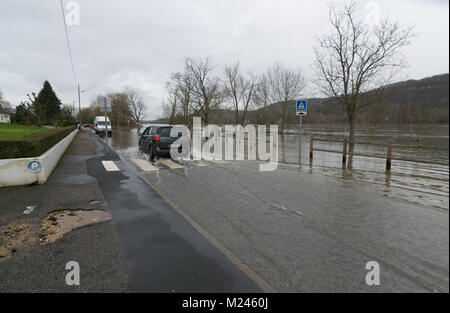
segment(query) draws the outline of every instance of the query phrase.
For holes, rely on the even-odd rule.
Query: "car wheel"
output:
[[[151,144],[149,147],[149,159],[150,161],[154,161],[155,157]]]

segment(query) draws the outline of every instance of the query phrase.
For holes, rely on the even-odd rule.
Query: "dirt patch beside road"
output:
[[[55,211],[49,214],[49,216],[43,219],[42,222],[39,236],[41,245],[45,245],[53,242],[63,237],[67,233],[77,228],[92,224],[95,224],[106,221],[111,219],[111,213],[99,210],[61,210],[59,211]]]
[[[19,249],[25,245],[36,241],[37,237],[35,234],[35,229],[33,232],[33,225],[29,223],[22,221],[18,221],[11,223],[7,224],[0,227],[0,262],[5,260],[11,257]]]

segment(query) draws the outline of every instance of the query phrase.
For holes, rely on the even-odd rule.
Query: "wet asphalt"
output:
[[[130,290],[136,292],[262,292],[259,287],[181,216],[145,182],[137,175],[131,167],[122,161],[116,153],[110,150],[107,155],[92,158],[87,161],[87,172],[97,180],[108,204],[124,252]],[[106,172],[101,163],[102,160],[112,160],[120,168],[120,172]],[[103,143],[92,134],[97,149],[103,149]]]
[[[88,175],[86,165],[87,160],[95,156],[96,151],[87,134],[79,134],[68,148],[46,184],[38,185],[4,188],[0,188],[0,226],[17,223],[31,225],[32,232],[27,235],[30,240],[21,245],[14,246],[17,250],[10,259],[0,260],[0,292],[130,292],[123,251],[114,225],[112,221],[89,225],[71,231],[55,242],[44,246],[39,245],[39,229],[42,221],[52,211],[64,209],[103,210],[109,210],[98,183],[94,178]],[[70,261],[77,261],[80,266],[80,286],[66,284],[66,264]],[[28,215],[22,214],[27,206],[35,206],[34,210]],[[0,244],[4,237],[0,233]]]
[[[31,242],[17,247],[11,258],[0,261],[0,292],[162,292],[166,293],[183,292],[262,292],[254,282],[180,215],[111,150],[106,153],[104,143],[95,135],[89,132],[82,132],[75,138],[46,184],[23,187],[4,188],[0,190],[1,203],[0,208],[0,226],[18,222],[31,224],[33,230]],[[38,233],[41,221],[53,210],[68,209],[98,209],[110,211],[113,217],[111,221],[90,225],[73,230],[55,242],[41,247],[38,242]],[[79,261],[81,271],[80,286],[68,286],[65,282],[67,271],[64,266],[70,261]],[[106,172],[101,160],[113,160],[119,167],[121,172]],[[23,212],[27,205],[34,205],[36,210],[25,216]]]

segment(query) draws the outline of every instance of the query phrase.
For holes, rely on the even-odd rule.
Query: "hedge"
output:
[[[20,139],[14,140],[0,140],[0,159],[17,158],[35,157],[39,156],[48,150],[68,135],[75,130],[76,126],[71,126],[67,127],[50,129],[27,135]]]

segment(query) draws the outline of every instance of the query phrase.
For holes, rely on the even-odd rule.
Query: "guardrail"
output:
[[[386,172],[390,172],[391,170],[393,160],[400,161],[413,162],[439,165],[448,166],[448,163],[436,162],[432,162],[424,160],[411,159],[403,158],[392,158],[392,151],[393,147],[410,147],[406,145],[394,145],[391,138],[387,139],[386,145],[375,143],[359,142],[355,142],[352,144],[360,144],[376,146],[386,146],[386,156],[375,155],[360,153],[352,153],[348,151],[348,147],[349,143],[346,137],[342,140],[344,141],[316,138],[312,134],[310,137],[310,143],[309,160],[310,166],[312,166],[314,157],[314,151],[333,153],[342,154],[342,169],[348,168],[348,156],[370,157],[373,158],[386,159]],[[331,150],[318,148],[314,148],[314,141],[330,142],[337,143],[342,143],[342,151]]]

